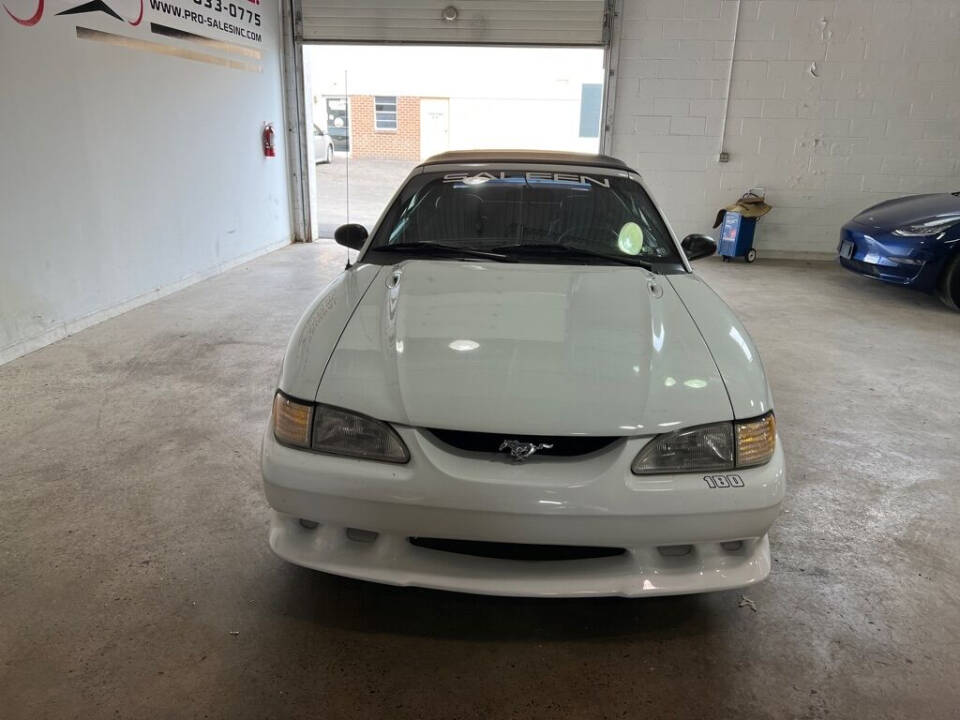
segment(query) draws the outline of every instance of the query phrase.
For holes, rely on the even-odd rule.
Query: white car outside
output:
[[[314,125],[314,130],[313,134],[315,161],[316,164],[327,164],[331,163],[334,157],[334,143],[333,139],[330,135],[317,125]]]
[[[261,456],[265,495],[272,509],[269,546],[284,560],[326,572],[392,584],[491,594],[527,596],[663,595],[741,588],[764,579],[770,571],[769,528],[778,515],[785,488],[785,470],[767,381],[755,344],[732,312],[691,269],[688,260],[714,251],[711,239],[692,235],[679,244],[635,172],[611,157],[514,151],[510,152],[445,153],[415,168],[369,235],[359,226],[342,226],[336,239],[360,252],[358,260],[322,291],[300,319],[287,348]]]

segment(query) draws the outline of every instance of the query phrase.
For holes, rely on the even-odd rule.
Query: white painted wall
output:
[[[597,49],[483,47],[331,45],[312,45],[305,48],[306,61],[311,65],[315,92],[330,95],[343,95],[346,70],[349,94],[373,95],[380,94],[420,96],[483,98],[579,98],[581,82],[603,82],[602,51]]]
[[[764,186],[774,210],[762,222],[757,242],[761,250],[785,253],[833,252],[840,225],[861,209],[884,199],[912,193],[960,190],[960,6],[959,0],[742,0],[725,147],[732,154],[729,164],[717,163],[737,0],[625,0],[620,68],[615,111],[614,153],[635,166],[645,177],[680,235],[709,229],[718,208],[734,200],[747,186]]]
[[[450,149],[494,148],[499,149],[539,149],[591,153],[598,152],[599,138],[580,137],[580,95],[575,99],[466,98],[462,97],[450,99]]]
[[[22,27],[0,12],[0,137],[5,138],[0,169],[0,363],[290,240],[290,216],[283,128],[277,0],[266,0],[257,8],[262,14],[262,72],[254,73],[77,39],[75,24],[157,42],[149,30],[150,21],[174,22],[146,7],[142,24],[135,28],[102,14],[56,16],[68,2],[49,0],[43,20],[34,27]],[[259,132],[264,121],[274,122],[280,147],[277,158],[263,159]],[[27,9],[27,0],[12,0],[6,4],[17,11]],[[170,40],[171,45],[213,52],[193,44]],[[110,5],[129,10],[116,0]]]
[[[603,53],[600,49],[475,47],[355,46],[308,46],[304,54],[311,69],[317,118],[323,118],[322,97],[342,95],[389,95],[450,98],[449,149],[498,148],[526,148],[597,152],[598,138],[579,138],[581,91],[583,83],[603,83]]]

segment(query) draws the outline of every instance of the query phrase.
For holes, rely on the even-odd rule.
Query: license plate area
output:
[[[853,254],[855,249],[855,245],[853,241],[847,240],[843,240],[840,245],[839,252],[840,257],[847,259],[851,258]]]

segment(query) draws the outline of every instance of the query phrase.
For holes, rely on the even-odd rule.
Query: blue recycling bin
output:
[[[743,257],[749,264],[755,261],[757,253],[753,246],[757,218],[744,218],[739,212],[725,211],[718,251],[725,262],[734,257]]]

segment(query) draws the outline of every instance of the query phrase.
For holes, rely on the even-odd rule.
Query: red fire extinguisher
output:
[[[275,148],[275,134],[272,123],[265,123],[262,133],[263,152],[265,157],[275,157],[276,153]]]

